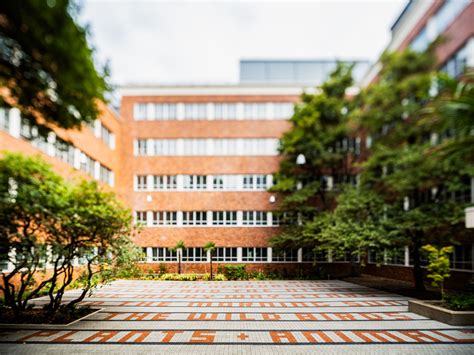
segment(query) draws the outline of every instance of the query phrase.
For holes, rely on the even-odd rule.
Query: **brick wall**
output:
[[[133,115],[134,103],[147,103],[250,102],[295,102],[299,100],[298,95],[199,95],[198,88],[195,95],[123,96],[121,107],[121,114],[124,119],[124,133],[122,140],[124,162],[118,178],[126,193],[126,198],[133,210],[140,211],[237,211],[241,210],[270,211],[277,207],[279,203],[269,203],[269,197],[274,194],[263,191],[254,192],[196,191],[178,192],[174,191],[152,192],[133,192],[133,175],[175,175],[272,174],[278,170],[280,160],[279,156],[134,156],[133,147],[133,139],[161,138],[279,138],[291,126],[286,120],[203,120],[135,121]],[[167,247],[175,245],[178,240],[183,240],[187,246],[202,247],[207,241],[213,241],[219,246],[268,246],[267,240],[277,232],[277,228],[265,227],[175,227],[145,228],[136,239],[137,244],[144,247]]]

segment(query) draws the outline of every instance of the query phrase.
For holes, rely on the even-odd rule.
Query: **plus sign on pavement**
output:
[[[245,340],[250,337],[248,335],[244,333],[240,333],[237,337],[241,340]]]

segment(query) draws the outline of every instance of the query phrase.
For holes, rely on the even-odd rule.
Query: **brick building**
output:
[[[145,226],[135,242],[145,249],[147,267],[157,268],[162,261],[173,267],[178,256],[168,249],[182,239],[187,247],[182,253],[186,271],[204,271],[209,256],[201,249],[207,241],[215,242],[218,248],[214,261],[228,263],[245,263],[254,268],[292,268],[296,265],[311,265],[312,261],[301,248],[276,254],[266,241],[278,231],[278,220],[272,213],[278,206],[278,196],[266,191],[272,184],[272,175],[278,168],[278,140],[289,127],[288,119],[305,86],[317,86],[334,64],[325,61],[242,61],[241,83],[228,85],[174,86],[128,86],[121,89],[122,102],[119,115],[105,106],[95,125],[79,132],[54,129],[46,140],[36,137],[34,128],[24,123],[16,110],[0,110],[0,150],[10,150],[43,155],[61,174],[96,178],[115,191],[132,209],[137,221]],[[466,66],[474,67],[474,2],[457,0],[453,1],[410,1],[392,27],[392,37],[388,50],[400,50],[409,46],[421,51],[440,34],[447,40],[437,48],[438,67],[454,76],[461,74]],[[368,272],[411,279],[410,252],[407,248],[386,259],[386,265],[376,269],[369,258]],[[454,268],[462,278],[473,272],[474,243],[465,242],[457,247],[453,262]],[[332,268],[331,273],[342,272],[348,267],[344,260],[332,260],[322,256],[318,261]],[[376,80],[379,68],[376,63],[362,79],[362,86]],[[367,63],[362,61],[358,68],[367,67]]]
[[[124,157],[127,164],[120,175],[120,184],[126,187],[128,201],[135,211],[136,219],[146,226],[136,242],[145,248],[148,262],[176,261],[177,255],[169,250],[179,240],[183,240],[187,248],[183,252],[183,262],[194,263],[186,269],[204,267],[195,263],[206,263],[208,257],[201,248],[209,241],[216,243],[217,248],[215,260],[219,262],[251,262],[264,263],[280,260],[268,247],[267,239],[274,235],[278,227],[278,222],[272,215],[272,211],[278,203],[277,197],[266,191],[272,184],[272,175],[278,168],[278,139],[289,126],[287,119],[292,116],[293,105],[298,99],[302,90],[301,86],[277,85],[238,85],[148,87],[134,86],[123,88],[121,111],[127,135],[123,135]],[[283,255],[284,261],[297,261],[300,256],[296,254]]]

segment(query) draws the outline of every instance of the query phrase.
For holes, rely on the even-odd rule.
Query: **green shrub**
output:
[[[219,274],[214,275],[213,281],[225,281],[227,280],[224,274],[219,273]]]
[[[260,280],[267,280],[267,278],[266,274],[260,271],[255,273],[252,276],[253,279]]]
[[[439,288],[441,293],[442,298],[444,299],[444,280],[450,277],[450,262],[449,255],[453,253],[454,249],[453,246],[448,246],[440,248],[435,247],[431,245],[425,245],[422,249],[428,252],[428,259],[429,263],[427,267],[428,271],[428,278],[432,279],[432,285]]]
[[[159,266],[159,274],[161,275],[166,273],[167,272],[167,268],[165,263],[160,263]]]
[[[444,305],[448,308],[452,310],[459,311],[474,311],[474,293],[446,293],[444,299]]]
[[[246,280],[250,277],[246,271],[246,265],[242,264],[240,265],[225,265],[224,270],[224,274],[228,280]]]
[[[198,278],[197,274],[193,273],[185,274],[179,274],[165,273],[159,277],[160,280],[179,281],[194,281],[198,279]]]

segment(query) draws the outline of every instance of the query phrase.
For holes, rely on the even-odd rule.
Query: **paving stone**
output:
[[[98,307],[101,311],[70,326],[34,327],[0,331],[0,353],[115,353],[226,354],[308,354],[320,351],[327,353],[371,353],[378,354],[382,352],[432,354],[449,352],[463,354],[474,353],[474,327],[454,327],[408,312],[408,298],[340,281],[252,281],[196,282],[134,281],[120,280],[102,288],[82,303]],[[73,299],[79,291],[69,291],[65,299]],[[47,301],[43,298],[35,301],[39,305]]]

